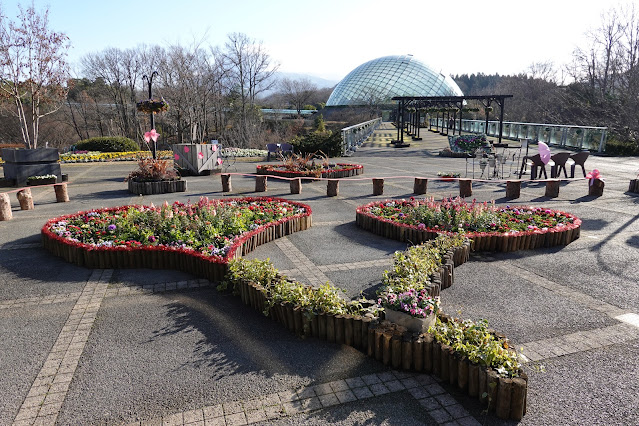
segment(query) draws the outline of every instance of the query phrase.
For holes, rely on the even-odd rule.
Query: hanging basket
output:
[[[168,103],[164,99],[158,100],[151,99],[147,100],[141,101],[136,104],[137,110],[142,113],[155,114],[167,111],[169,107]]]

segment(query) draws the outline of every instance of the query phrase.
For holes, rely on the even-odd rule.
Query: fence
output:
[[[549,145],[584,150],[596,151],[600,153],[605,151],[607,127],[597,127],[570,125],[562,125],[538,123],[510,122],[503,122],[502,137],[510,140],[527,139],[544,142]],[[462,120],[461,132],[477,133],[495,137],[499,137],[499,121],[489,121],[486,129],[486,122],[482,120]],[[431,127],[439,126],[448,127],[442,119],[430,118]],[[459,120],[455,120],[455,129],[459,132]]]
[[[382,124],[382,117],[378,118],[361,123],[348,127],[342,129],[342,155],[347,156],[353,153],[372,133],[375,130]]]

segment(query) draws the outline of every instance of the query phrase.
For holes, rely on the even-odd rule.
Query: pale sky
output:
[[[274,61],[280,64],[280,71],[303,73],[338,81],[360,64],[382,56],[409,54],[436,70],[453,75],[462,73],[511,74],[522,72],[533,62],[552,61],[557,65],[569,62],[576,46],[587,46],[584,35],[586,31],[599,25],[601,13],[620,3],[615,0],[490,0],[410,0],[392,1],[370,0],[323,0],[317,1],[291,0],[114,0],[106,1],[84,0],[34,0],[37,10],[49,5],[51,29],[67,33],[72,45],[68,60],[75,65],[83,55],[100,51],[108,47],[129,48],[141,44],[189,43],[204,38],[208,44],[223,46],[228,33],[242,32],[262,43]],[[25,5],[31,0],[15,1],[0,0],[4,15],[14,19],[17,14],[17,3]]]

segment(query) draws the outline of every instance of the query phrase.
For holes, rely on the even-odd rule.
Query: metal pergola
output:
[[[459,131],[461,135],[463,109],[465,108],[466,101],[472,100],[479,101],[484,107],[486,113],[485,117],[486,127],[487,130],[488,126],[489,116],[492,109],[492,104],[495,103],[499,106],[499,139],[498,143],[502,143],[503,126],[504,116],[504,103],[506,98],[512,98],[514,95],[478,95],[476,96],[439,96],[427,97],[405,96],[392,97],[392,100],[397,101],[397,117],[396,115],[398,133],[396,143],[400,144],[404,143],[403,131],[405,127],[408,135],[413,136],[413,140],[422,140],[419,136],[420,123],[422,114],[426,113],[428,109],[437,109],[437,121],[439,124],[439,114],[442,113],[442,120],[443,124],[448,123],[452,111],[454,121],[459,120]],[[455,127],[453,126],[453,134],[455,134]],[[442,129],[448,125],[442,127]]]

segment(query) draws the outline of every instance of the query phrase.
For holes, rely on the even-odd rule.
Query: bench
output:
[[[12,220],[12,214],[9,194],[15,192],[18,200],[20,204],[21,210],[33,210],[34,208],[33,197],[31,191],[31,187],[24,187],[1,193],[0,194],[0,221]],[[48,187],[53,186],[56,198],[56,202],[69,202],[67,187],[68,182],[63,182],[59,183],[44,185],[37,185],[40,187]]]

